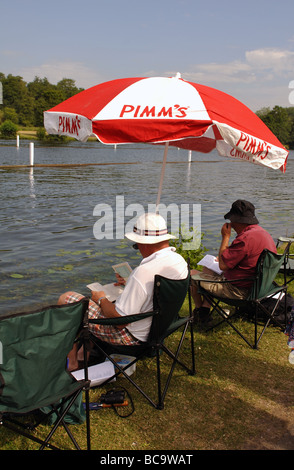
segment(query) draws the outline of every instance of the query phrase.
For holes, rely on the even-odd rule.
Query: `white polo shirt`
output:
[[[148,257],[143,259],[140,264],[131,274],[122,293],[117,300],[115,304],[116,311],[122,316],[147,312],[153,310],[153,301],[154,279],[155,275],[158,274],[170,279],[185,279],[188,274],[188,269],[187,264],[183,257],[177,253],[173,247],[168,247],[154,253]],[[152,317],[128,324],[127,330],[137,339],[141,341],[146,341],[148,336],[152,320]]]

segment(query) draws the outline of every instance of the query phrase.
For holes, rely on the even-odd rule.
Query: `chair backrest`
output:
[[[187,295],[190,282],[190,274],[184,280],[172,280],[159,275],[155,275],[154,288],[153,303],[154,311],[158,310],[158,313],[154,315],[149,335],[148,342],[156,341],[166,336],[168,332],[177,321],[179,317],[179,312]]]
[[[88,301],[84,299],[81,301],[65,305],[47,307],[37,311],[0,316],[0,339],[2,347],[2,360],[0,364],[0,411],[20,412],[24,413],[58,401],[63,393],[68,394],[75,385],[76,381],[66,368],[67,355],[72,348],[75,339],[81,327],[88,308]]]
[[[254,281],[252,289],[250,295],[250,300],[257,298],[261,298],[267,296],[272,292],[274,287],[273,283],[279,271],[285,260],[287,250],[282,254],[278,254],[266,249],[261,253],[256,268],[256,280]]]

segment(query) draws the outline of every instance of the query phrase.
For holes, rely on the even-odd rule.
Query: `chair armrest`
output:
[[[227,279],[221,280],[216,280],[201,278],[201,276],[197,274],[195,274],[191,276],[192,282],[193,280],[197,281],[206,282],[212,283],[210,282],[217,283],[231,283],[243,281],[253,281],[257,279],[257,277],[256,276],[252,277],[241,278],[228,280]]]
[[[123,325],[139,321],[140,320],[156,315],[159,312],[156,310],[157,311],[153,311],[142,313],[117,317],[102,318],[92,319],[88,318],[88,323],[95,324],[116,325]]]

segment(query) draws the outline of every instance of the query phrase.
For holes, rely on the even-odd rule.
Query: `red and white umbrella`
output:
[[[164,158],[165,163],[168,144],[181,148],[206,153],[216,149],[221,156],[250,161],[249,162],[285,172],[288,152],[275,136],[254,112],[230,95],[216,89],[183,80],[178,73],[176,77],[126,78],[102,83],[81,92],[44,113],[44,125],[48,133],[73,137],[84,142],[91,136],[96,136],[103,144],[147,143],[160,144],[167,143]]]

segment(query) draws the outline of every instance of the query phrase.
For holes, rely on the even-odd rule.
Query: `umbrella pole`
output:
[[[164,176],[166,163],[167,157],[168,152],[169,142],[166,142],[165,145],[163,160],[160,179],[158,192],[156,206],[156,213],[158,213],[158,208],[160,201],[162,189],[162,187]]]

